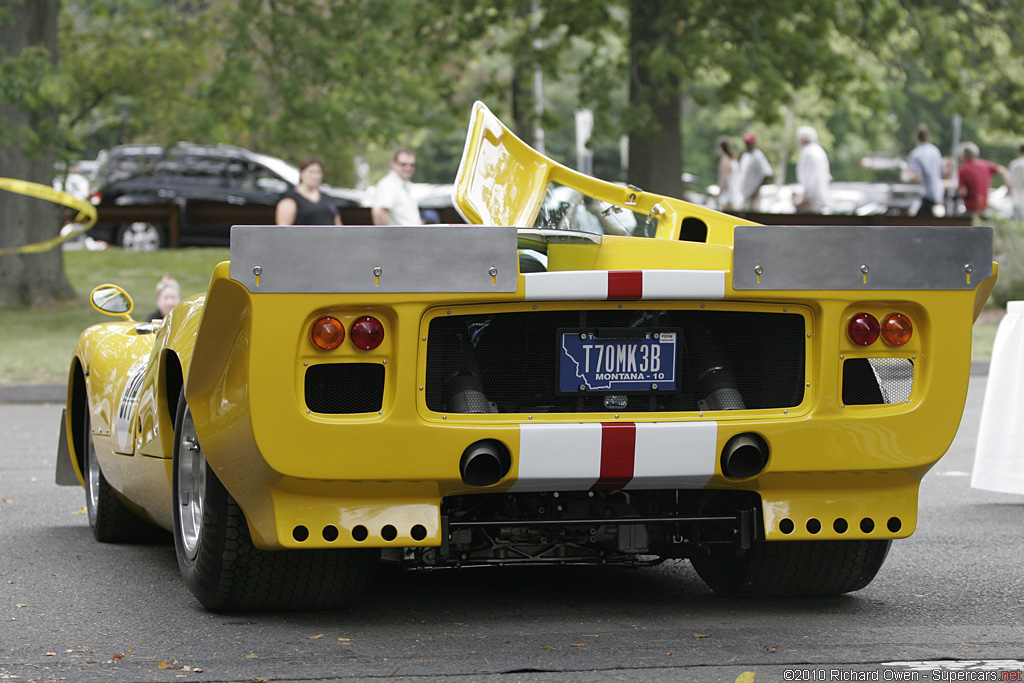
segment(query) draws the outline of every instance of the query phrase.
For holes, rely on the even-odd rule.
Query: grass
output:
[[[70,357],[80,332],[90,325],[114,319],[93,310],[86,297],[93,287],[106,283],[119,284],[131,294],[135,302],[136,316],[141,319],[155,308],[155,284],[164,273],[169,273],[181,283],[183,297],[206,291],[213,268],[218,263],[228,259],[228,249],[202,249],[163,250],[145,253],[127,253],[117,248],[96,252],[65,251],[65,273],[80,298],[46,309],[13,309],[0,311],[0,385],[62,383],[66,381]],[[974,327],[974,361],[989,360],[997,325],[986,315]]]
[[[118,249],[91,252],[82,250],[66,251],[64,255],[65,273],[79,298],[44,309],[0,309],[0,385],[62,383],[66,381],[71,354],[79,334],[89,325],[115,320],[92,309],[87,297],[90,291],[99,284],[112,283],[122,286],[133,297],[135,304],[134,314],[138,320],[155,310],[155,285],[164,273],[168,273],[180,283],[183,297],[206,291],[214,266],[221,261],[228,260],[228,249],[201,249],[164,250],[145,253],[128,253]]]

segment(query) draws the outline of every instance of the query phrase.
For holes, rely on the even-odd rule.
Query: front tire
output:
[[[379,559],[379,550],[363,549],[267,551],[254,547],[244,514],[206,461],[189,407],[182,394],[178,404],[173,461],[174,539],[179,568],[187,586],[204,607],[213,611],[300,611],[340,609],[348,605],[369,583]]]
[[[701,578],[715,592],[726,596],[766,598],[835,596],[862,589],[871,582],[883,564],[891,544],[890,540],[826,540],[822,541],[795,541],[759,542],[740,555],[728,552],[713,552],[708,558],[692,558],[691,563]]]
[[[124,504],[107,481],[101,470],[91,431],[91,417],[88,405],[84,405],[84,411],[82,443],[84,449],[82,467],[85,482],[86,506],[89,523],[96,540],[105,543],[115,543],[145,540],[154,534],[155,528],[137,516]]]
[[[166,241],[163,230],[160,226],[147,222],[141,221],[123,225],[118,232],[117,243],[126,251],[155,251],[166,245]]]

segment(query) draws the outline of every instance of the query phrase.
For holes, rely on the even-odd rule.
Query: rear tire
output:
[[[891,544],[890,540],[853,540],[849,541],[828,540],[824,541],[800,541],[758,542],[744,553],[717,552],[706,558],[692,558],[691,564],[705,583],[717,593],[728,596],[769,598],[834,596],[864,588],[871,582],[883,564]]]
[[[122,225],[118,232],[117,243],[126,251],[155,251],[167,244],[163,228],[152,223],[140,221]]]
[[[84,407],[83,434],[82,443],[84,448],[82,468],[85,481],[86,507],[90,526],[97,541],[108,543],[128,542],[146,540],[154,536],[156,528],[136,515],[122,502],[105,478],[100,468],[91,430],[91,417],[88,405]]]
[[[302,611],[339,609],[348,605],[369,583],[380,556],[379,550],[365,549],[311,550],[262,550],[254,547],[244,514],[207,463],[198,439],[189,407],[182,394],[178,404],[173,461],[174,537],[179,568],[188,587],[203,606],[211,611]]]

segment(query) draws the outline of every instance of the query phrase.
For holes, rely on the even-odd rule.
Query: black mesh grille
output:
[[[643,412],[780,408],[797,406],[803,399],[805,333],[803,317],[796,314],[693,310],[617,310],[524,312],[436,317],[430,324],[427,360],[426,397],[428,409],[444,412]],[[601,395],[557,395],[557,329],[574,328],[675,328],[681,331],[677,363],[680,393],[618,396],[612,401]],[[483,398],[490,410],[479,410]]]
[[[374,412],[381,410],[384,387],[385,370],[383,365],[374,363],[339,363],[337,364],[322,364],[310,366],[305,375],[305,398],[307,406],[313,412],[329,414],[344,414]]]
[[[895,358],[846,359],[843,366],[843,381],[842,400],[845,405],[875,405],[901,403],[907,401],[913,388],[914,366],[910,359]]]

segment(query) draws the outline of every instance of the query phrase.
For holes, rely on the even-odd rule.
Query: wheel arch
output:
[[[182,365],[177,353],[173,350],[168,349],[165,353],[163,364],[163,392],[168,414],[164,416],[169,420],[172,430],[177,426],[176,421],[178,409],[178,404],[184,384],[184,375]]]
[[[67,436],[72,462],[76,469],[80,480],[84,483],[86,445],[84,441],[85,435],[85,413],[89,410],[88,391],[86,381],[86,374],[80,359],[76,356],[72,362],[67,401],[68,411],[66,416],[68,432]]]

